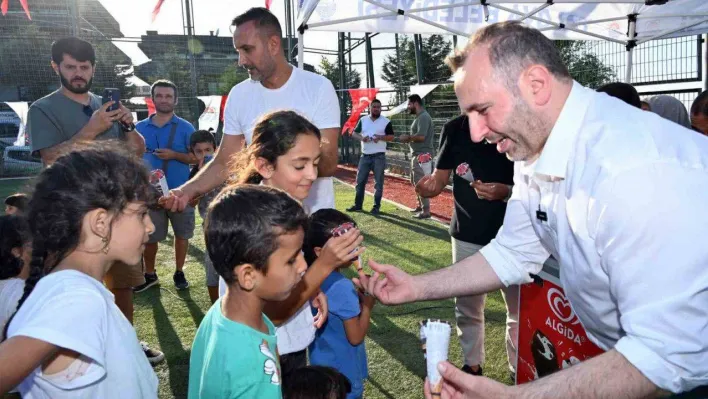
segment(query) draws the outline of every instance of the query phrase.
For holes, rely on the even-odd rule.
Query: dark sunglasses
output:
[[[90,118],[93,115],[94,111],[89,105],[84,105],[82,111],[83,109],[83,113]]]

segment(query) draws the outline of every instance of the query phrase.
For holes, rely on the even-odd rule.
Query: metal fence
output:
[[[0,143],[0,177],[25,176],[34,174],[41,169],[39,158],[30,153],[27,143],[18,141],[20,119],[4,102],[32,102],[59,88],[59,81],[50,64],[51,43],[59,37],[77,36],[93,44],[97,55],[97,63],[92,92],[100,94],[106,87],[119,88],[124,103],[141,119],[147,116],[147,107],[142,99],[149,95],[149,85],[158,78],[166,78],[175,82],[179,88],[177,114],[194,123],[205,107],[197,96],[226,95],[232,86],[247,77],[245,71],[235,66],[237,59],[229,33],[193,34],[189,20],[192,13],[199,14],[201,8],[183,9],[182,18],[172,21],[174,34],[163,34],[147,29],[137,31],[124,22],[120,23],[106,5],[111,3],[94,0],[33,0],[30,4],[33,19],[26,18],[19,2],[10,1],[7,16],[0,16]],[[703,68],[700,38],[688,37],[656,41],[639,46],[635,51],[634,84],[701,81]],[[577,54],[592,54],[609,70],[603,80],[620,80],[624,73],[624,48],[612,43],[588,41],[578,44]],[[442,125],[460,113],[453,91],[448,84],[439,87],[425,98],[426,106],[435,122],[436,142]],[[394,170],[405,171],[408,163],[407,146],[394,143],[389,145],[389,164]],[[343,136],[340,141],[342,163],[357,163],[361,144]],[[442,83],[450,76],[438,63],[422,57],[423,70],[436,72],[427,76],[425,83]],[[375,40],[386,42],[386,47],[376,50],[374,59],[398,53],[392,46],[394,34],[379,34]],[[410,115],[400,114],[392,118],[396,134],[407,132],[413,120]],[[574,65],[574,73],[580,77],[591,75],[597,71],[593,64]],[[688,105],[698,93],[692,90],[673,93]],[[365,75],[370,68],[356,67],[363,72],[362,86],[366,85]],[[376,87],[392,86],[377,77]],[[296,39],[286,40],[292,48],[296,47]],[[197,3],[190,0],[180,0],[183,5]],[[331,62],[337,64],[336,56],[328,55]],[[314,65],[305,65],[308,70],[316,70]],[[342,97],[349,96],[345,91],[339,91]],[[431,36],[421,36],[420,40],[428,40]],[[453,39],[446,36],[446,41],[451,44]],[[601,82],[589,79],[591,85]],[[395,98],[387,102],[393,106]],[[343,120],[347,116],[344,108]]]

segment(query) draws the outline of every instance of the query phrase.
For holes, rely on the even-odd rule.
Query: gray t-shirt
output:
[[[86,106],[65,96],[60,89],[34,102],[28,112],[27,130],[30,138],[31,151],[33,152],[51,147],[69,140],[85,126],[89,121],[93,112],[102,106],[102,98],[89,92],[89,110],[83,111]],[[115,122],[111,128],[99,134],[96,138],[100,140],[111,139],[126,140],[126,135],[119,123]]]
[[[433,154],[434,146],[433,148],[434,130],[432,119],[427,111],[423,110],[414,121],[411,126],[410,135],[415,136],[423,135],[426,139],[422,142],[410,142],[409,145],[411,154],[428,153]]]

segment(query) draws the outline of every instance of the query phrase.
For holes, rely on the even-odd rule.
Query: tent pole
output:
[[[628,41],[626,47],[626,62],[625,83],[630,84],[632,77],[632,73],[633,53],[636,46],[636,42],[635,38],[636,34],[636,20],[637,14],[629,14],[628,17],[629,30],[628,35]]]
[[[424,83],[424,67],[422,59],[422,36],[419,34],[415,34],[414,39],[415,59],[416,63],[417,79],[419,85]]]
[[[298,33],[298,66],[300,69],[304,69],[304,55],[305,51],[304,46],[304,32],[299,30]]]

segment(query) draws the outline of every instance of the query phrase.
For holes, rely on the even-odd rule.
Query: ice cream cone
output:
[[[441,388],[442,379],[437,367],[439,363],[448,360],[448,353],[451,330],[450,324],[443,321],[433,321],[429,320],[422,328],[426,338],[426,357],[427,377],[434,394],[436,389]],[[437,393],[441,392],[438,389]]]
[[[474,182],[474,176],[468,164],[466,163],[461,163],[456,169],[456,174],[462,178],[470,182]]]

